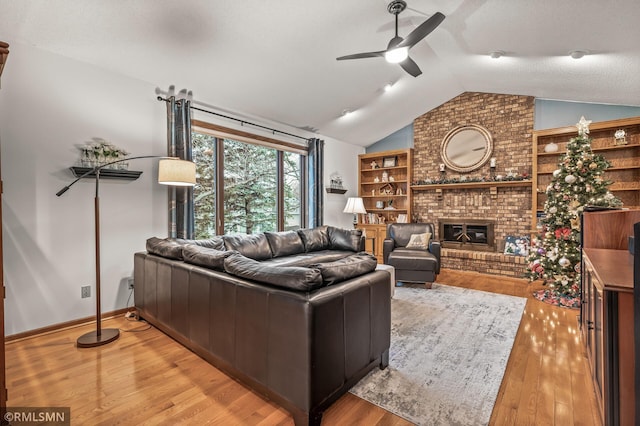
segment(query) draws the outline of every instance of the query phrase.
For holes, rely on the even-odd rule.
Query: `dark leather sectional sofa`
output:
[[[178,240],[151,238],[147,242],[147,252],[136,253],[134,266],[135,304],[140,316],[215,366],[292,413],[296,425],[320,424],[323,411],[374,367],[387,368],[390,340],[390,273],[377,269],[374,257],[361,251],[364,243],[359,231],[324,226],[319,228],[272,233],[215,237],[209,240]]]

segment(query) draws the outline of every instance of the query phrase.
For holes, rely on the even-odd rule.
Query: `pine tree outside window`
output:
[[[306,225],[305,202],[305,171],[306,157],[299,152],[288,151],[285,146],[281,149],[273,144],[266,145],[238,140],[229,137],[221,137],[198,130],[192,132],[193,150],[193,158],[197,168],[197,183],[194,189],[194,210],[195,238],[209,238],[213,235],[237,233],[255,233],[267,231],[277,231],[302,228]]]

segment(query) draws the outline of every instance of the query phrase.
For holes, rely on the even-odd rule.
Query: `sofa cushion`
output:
[[[374,271],[377,265],[377,259],[372,255],[364,252],[360,252],[336,261],[330,262],[313,264],[309,267],[319,269],[325,285],[330,285]]]
[[[223,238],[226,249],[231,251],[234,250],[249,258],[256,260],[263,260],[270,259],[272,256],[271,249],[264,233],[260,233],[258,234],[242,234],[226,235],[221,238]]]
[[[146,240],[146,249],[149,253],[160,256],[166,258],[178,260],[183,260],[182,253],[183,244],[167,239],[163,239],[155,237],[152,237]]]
[[[431,252],[402,248],[397,248],[388,256],[387,264],[393,266],[398,270],[430,271],[435,271],[438,266],[438,260]]]
[[[338,228],[329,225],[327,229],[331,249],[338,250],[347,250],[355,252],[360,251],[360,242],[362,235],[362,230],[356,229],[351,230]]]
[[[207,239],[202,239],[198,240],[188,239],[173,238],[169,240],[185,245],[190,244],[196,245],[198,246],[210,248],[218,250],[225,250],[225,247],[223,239],[221,236],[218,236]]]
[[[296,231],[286,231],[282,232],[264,232],[270,246],[272,255],[274,258],[279,257],[302,253],[305,251],[304,245],[299,235]]]
[[[235,252],[231,251],[221,250],[190,244],[183,245],[182,254],[185,262],[201,266],[218,271],[224,271],[224,259]]]
[[[323,283],[321,274],[318,269],[312,268],[289,266],[269,266],[257,261],[244,256],[239,253],[233,253],[224,259],[224,268],[227,273],[243,278],[293,290],[307,292],[322,287]]]
[[[329,238],[327,230],[327,226],[321,226],[316,228],[308,229],[301,229],[297,231],[300,237],[303,242],[306,252],[310,252],[324,250],[330,248]]]

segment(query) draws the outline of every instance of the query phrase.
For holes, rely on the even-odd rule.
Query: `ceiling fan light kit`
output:
[[[438,27],[445,17],[442,13],[437,12],[421,24],[404,38],[398,36],[398,15],[407,8],[405,0],[393,0],[387,7],[388,12],[395,15],[395,35],[389,42],[386,50],[360,53],[338,57],[337,60],[361,59],[363,58],[384,57],[388,63],[397,63],[408,73],[414,77],[418,76],[423,73],[418,66],[408,55],[408,51],[430,33]]]
[[[384,55],[387,62],[392,63],[400,63],[405,60],[408,56],[408,47],[401,47],[390,50],[387,50]]]

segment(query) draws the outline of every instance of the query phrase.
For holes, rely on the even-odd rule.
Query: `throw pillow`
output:
[[[431,237],[431,233],[427,232],[428,233],[416,234],[412,234],[408,243],[406,247],[408,249],[415,249],[424,250],[428,249]]]

